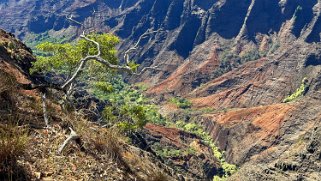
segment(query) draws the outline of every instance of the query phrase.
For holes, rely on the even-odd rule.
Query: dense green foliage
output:
[[[36,49],[36,46],[42,43],[47,42],[62,44],[63,43],[70,42],[72,38],[73,39],[75,38],[74,35],[66,35],[66,33],[65,33],[62,35],[59,34],[53,35],[47,31],[39,34],[29,33],[24,37],[24,43],[34,51],[32,52],[36,55],[43,55],[43,51],[42,53],[41,51]]]
[[[116,125],[124,131],[133,131],[141,129],[147,122],[152,122],[160,124],[164,124],[165,120],[158,112],[158,110],[156,106],[150,103],[148,99],[144,97],[140,89],[137,88],[135,89],[129,85],[123,82],[120,76],[113,76],[108,83],[98,83],[94,89],[92,89],[93,93],[99,98],[103,100],[107,100],[109,103],[109,105],[105,107],[103,112],[104,120],[110,127]]]
[[[174,97],[170,99],[170,102],[174,103],[177,107],[184,109],[190,108],[192,105],[192,103],[186,99],[184,98],[183,98]]]
[[[302,81],[302,82],[299,88],[292,94],[287,97],[283,100],[283,103],[291,102],[295,100],[304,94],[307,88],[306,82],[307,80],[305,77]]]
[[[44,53],[44,56],[38,56],[36,61],[33,65],[31,72],[47,72],[62,73],[69,76],[75,71],[81,59],[88,55],[92,55],[96,54],[98,50],[94,43],[87,41],[83,39],[79,39],[79,40],[73,43],[62,43],[64,44],[45,42],[40,44],[36,46],[36,49]],[[117,53],[115,46],[119,43],[119,39],[115,36],[110,34],[91,34],[87,37],[96,41],[101,44],[101,57],[107,60],[113,64],[118,64]],[[91,73],[91,78],[94,74],[96,78],[100,73],[103,73],[107,71],[105,66],[99,64],[93,61],[90,61],[86,70],[88,70],[86,74]]]

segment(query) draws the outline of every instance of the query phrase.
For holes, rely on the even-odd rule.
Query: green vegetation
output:
[[[165,119],[159,114],[156,106],[150,103],[148,99],[144,97],[140,89],[134,89],[123,81],[120,76],[114,76],[109,78],[110,82],[108,83],[102,83],[96,84],[92,91],[94,95],[101,99],[109,102],[110,104],[104,108],[103,115],[105,123],[109,126],[113,126],[116,125],[124,131],[129,132],[141,129],[147,122],[151,122],[164,125]]]
[[[164,147],[159,144],[161,143],[154,143],[156,144],[152,145],[153,150],[155,150],[156,154],[162,157],[162,158],[179,157],[183,157],[189,155],[194,155],[196,153],[195,149],[190,147],[191,148],[183,149],[185,150],[175,148],[173,147]]]
[[[62,44],[68,42],[70,42],[73,37],[71,36],[66,35],[58,36],[50,36],[48,31],[40,34],[28,34],[25,38],[24,37],[25,41],[24,43],[34,51],[32,52],[36,55],[41,55],[44,53],[39,50],[36,49],[36,46],[45,42],[49,42],[53,43]]]
[[[249,50],[242,55],[237,54],[232,50],[228,48],[227,47],[224,51],[219,54],[220,62],[219,69],[215,70],[212,75],[214,77],[218,77],[223,74],[227,72],[232,70],[234,68],[239,66],[240,65],[249,61],[253,61],[258,59],[262,57],[261,53],[259,52],[257,48],[252,48],[254,49]]]
[[[178,128],[182,128],[183,130],[188,132],[193,133],[201,137],[205,144],[206,144],[211,147],[215,157],[219,160],[220,160],[222,167],[225,173],[224,177],[226,178],[227,177],[231,175],[237,171],[237,167],[234,165],[230,164],[226,162],[223,156],[223,153],[218,149],[214,143],[214,142],[211,137],[208,133],[204,131],[202,126],[198,125],[195,123],[187,123],[187,124],[183,121],[180,120],[175,123]]]
[[[272,42],[269,46],[269,52],[268,50],[267,54],[272,54],[280,48],[280,42],[278,41],[274,41],[276,42]]]
[[[264,50],[260,51],[258,47],[252,47],[241,51],[244,51],[240,54],[237,54],[234,49],[229,48],[233,45],[222,47],[223,52],[222,50],[219,54],[220,63],[219,68],[214,71],[211,76],[212,77],[216,78],[225,73],[232,70],[234,68],[238,67],[238,66],[250,61],[254,61],[271,54],[275,52],[280,46],[280,43],[276,40],[270,39],[267,43],[268,46],[266,50]]]
[[[182,109],[186,109],[191,107],[192,105],[192,103],[186,99],[184,98],[182,98],[174,97],[170,99],[170,102],[173,103],[178,107]]]
[[[304,78],[302,81],[302,82],[299,88],[292,94],[285,98],[282,102],[285,103],[291,102],[295,100],[301,96],[304,95],[304,94],[308,87],[307,82],[307,78]]]
[[[48,72],[61,73],[70,76],[76,70],[81,59],[89,54],[89,55],[93,55],[97,53],[97,48],[94,43],[81,39],[74,43],[63,43],[65,44],[45,42],[40,44],[36,46],[36,49],[44,53],[44,55],[37,57],[37,61],[33,63],[33,67],[30,72]],[[115,46],[119,43],[119,39],[115,36],[110,34],[91,34],[87,37],[96,41],[101,44],[101,57],[107,60],[113,64],[118,64],[117,52]],[[109,70],[106,67],[94,61],[90,61],[86,68],[86,75],[92,77],[96,77],[101,78]],[[97,77],[100,75],[101,77]]]
[[[6,48],[5,49],[10,55],[12,59],[20,60],[21,61],[23,59],[22,56],[19,51],[20,51],[20,50],[17,44],[15,43],[17,42],[13,42],[11,41],[7,42],[2,40],[0,40],[0,47]]]
[[[96,96],[101,100],[105,100],[107,104],[103,110],[103,122],[109,128],[117,128],[127,135],[131,134],[142,129],[146,123],[151,122],[163,125],[170,123],[158,113],[158,108],[142,95],[142,91],[138,88],[141,86],[131,86],[125,83],[120,75],[115,71],[95,61],[90,60],[86,66],[82,70],[82,74],[77,78],[86,84],[85,89]],[[98,51],[94,43],[81,39],[76,42],[70,43],[53,43],[45,42],[36,46],[37,50],[42,52],[37,61],[33,65],[31,72],[63,74],[68,80],[78,68],[81,59],[89,55],[96,55]],[[224,178],[236,172],[236,166],[229,164],[224,160],[223,155],[215,145],[211,137],[204,131],[202,127],[194,123],[186,123],[182,121],[176,121],[176,126],[183,129],[188,132],[196,134],[202,138],[205,144],[209,145],[213,151],[215,157],[220,161],[225,173]],[[92,34],[86,36],[99,43],[101,48],[101,57],[106,60],[115,65],[119,64],[115,47],[120,40],[112,34]],[[157,147],[157,154],[163,157],[174,157],[184,155],[194,154],[195,150],[191,148],[184,150],[179,150],[169,147],[163,148]],[[170,102],[174,103],[178,107],[190,111],[192,104],[186,98],[171,98]],[[96,150],[105,151],[104,147],[106,140],[97,137],[94,142]],[[138,64],[132,62],[128,65],[133,70],[137,70]],[[253,54],[249,54],[249,56],[245,57],[244,61],[248,59]],[[118,154],[117,148],[114,154]]]
[[[141,129],[147,122],[157,120],[158,123],[161,118],[154,107],[154,106],[148,104],[141,93],[137,90],[132,89],[129,85],[124,83],[122,79],[116,71],[96,61],[90,60],[88,62],[81,72],[77,79],[87,84],[84,88],[96,95],[100,99],[105,100],[110,103],[103,109],[103,115],[106,123],[109,127],[116,126],[127,133]],[[56,43],[44,42],[36,46],[37,50],[42,52],[42,55],[38,56],[36,61],[30,71],[30,72],[64,74],[67,80],[71,78],[79,67],[81,61],[84,57],[97,54],[98,50],[96,44],[90,41],[83,39],[79,39],[78,41],[70,43]],[[111,34],[90,34],[85,37],[99,43],[101,52],[100,57],[114,65],[119,65],[116,48],[115,47],[119,42],[119,38]],[[138,64],[131,62],[127,65],[132,69],[137,69]]]
[[[245,63],[249,61],[253,61],[258,59],[262,57],[262,56],[258,50],[257,48],[252,48],[244,53],[243,55],[238,55],[231,50],[226,49],[228,50],[223,51],[220,55],[221,65],[219,66],[225,70],[229,70],[236,66],[236,65]]]
[[[256,49],[252,49],[246,52],[244,55],[240,56],[241,62],[244,63],[249,61],[258,60],[260,58],[261,58],[260,52],[255,48]]]

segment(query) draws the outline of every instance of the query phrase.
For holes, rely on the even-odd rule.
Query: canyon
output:
[[[197,122],[209,133],[220,150],[224,151],[226,161],[237,165],[240,169],[227,180],[319,180],[321,176],[320,172],[321,150],[320,145],[321,131],[320,127],[321,51],[320,37],[321,29],[321,0],[246,0],[242,1],[230,0],[199,1],[193,0],[113,0],[107,1],[91,0],[81,1],[77,0],[53,1],[6,0],[0,2],[0,18],[0,27],[14,34],[23,41],[27,43],[53,37],[60,39],[74,39],[84,31],[89,32],[93,31],[114,33],[122,39],[118,47],[120,55],[137,41],[141,35],[148,31],[155,31],[141,42],[138,49],[130,58],[141,64],[140,68],[159,65],[161,70],[146,71],[142,76],[127,78],[130,83],[142,82],[147,85],[146,95],[162,106],[161,112],[175,119],[184,112],[179,109],[173,109],[173,105],[168,100],[173,97],[181,97],[192,102],[191,111],[200,112],[183,119],[187,122]],[[145,128],[158,137],[169,137],[168,132],[177,131],[150,125]],[[304,93],[294,101],[284,102],[285,98],[294,93],[303,83],[306,88]],[[66,16],[71,15],[84,26],[67,20]],[[202,112],[205,108],[209,111]]]

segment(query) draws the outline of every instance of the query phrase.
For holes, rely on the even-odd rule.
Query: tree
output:
[[[153,67],[145,67],[139,72],[137,71],[139,65],[129,59],[131,53],[133,53],[137,48],[142,39],[146,38],[151,34],[155,33],[155,31],[148,31],[140,36],[136,44],[125,52],[123,61],[118,61],[117,56],[117,52],[115,46],[119,43],[119,39],[115,36],[111,34],[97,34],[93,33],[86,35],[84,31],[78,40],[74,43],[57,44],[46,42],[37,46],[37,48],[43,52],[45,56],[38,57],[38,59],[34,64],[31,72],[45,73],[50,72],[57,74],[63,74],[67,76],[63,83],[59,84],[53,83],[52,82],[40,84],[28,84],[22,85],[24,89],[38,89],[42,92],[43,114],[47,129],[49,127],[46,100],[46,93],[48,89],[53,89],[64,92],[64,99],[68,100],[70,95],[74,90],[74,83],[79,77],[83,76],[89,79],[100,80],[103,76],[100,72],[120,72],[138,76],[143,72],[147,70],[153,69],[153,70],[157,69],[160,65]],[[70,128],[72,134],[68,138],[59,149],[60,153],[67,143],[72,140],[78,138],[78,134]],[[145,110],[138,106],[133,109],[134,114],[137,119],[141,119],[145,116],[141,113]],[[70,17],[68,19],[74,22],[79,23]],[[137,122],[140,124],[145,124],[145,122]]]
[[[49,88],[65,92],[65,97],[67,100],[69,95],[70,95],[74,88],[73,84],[77,78],[85,72],[85,77],[91,80],[98,80],[102,78],[102,72],[125,72],[131,75],[139,75],[143,72],[150,69],[157,69],[158,66],[152,67],[146,67],[141,70],[141,72],[137,72],[138,64],[129,60],[129,54],[133,52],[137,47],[142,39],[147,37],[147,35],[155,32],[147,32],[141,36],[136,44],[131,48],[125,52],[123,64],[120,63],[117,58],[117,52],[115,47],[119,41],[117,37],[111,34],[90,34],[88,35],[82,34],[79,40],[72,44],[73,43],[58,44],[46,42],[37,46],[38,49],[44,52],[45,56],[38,57],[38,58],[30,72],[40,72],[44,73],[49,72],[65,74],[67,77],[63,83],[59,85],[51,83],[33,85],[33,84],[26,86],[26,89],[34,89],[38,88],[42,90],[43,96],[43,102],[47,101],[46,100],[45,92]],[[43,106],[45,120],[48,120],[46,113],[46,104],[44,103]]]

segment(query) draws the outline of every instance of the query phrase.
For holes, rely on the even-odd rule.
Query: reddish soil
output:
[[[187,60],[181,65],[166,79],[160,83],[151,88],[146,92],[149,94],[160,94],[180,90],[181,95],[182,94],[186,93],[187,94],[192,90],[191,87],[192,82],[196,77],[197,79],[197,73],[200,73],[205,75],[209,73],[215,69],[219,64],[218,54],[217,56],[216,48],[214,47],[214,51],[210,54],[208,55],[207,59],[206,59],[201,62],[197,62],[193,61],[193,57],[192,56],[191,60]]]

